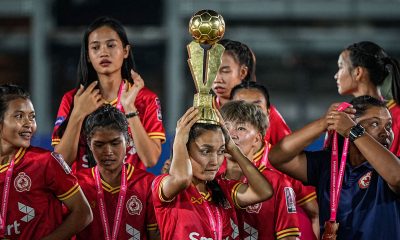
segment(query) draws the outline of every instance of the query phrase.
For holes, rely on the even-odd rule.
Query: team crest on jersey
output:
[[[369,172],[364,175],[359,179],[358,184],[361,189],[365,189],[369,187],[371,178],[372,171]]]
[[[295,194],[292,188],[290,187],[285,187],[284,190],[286,202],[287,210],[288,213],[296,213],[296,205],[295,207],[296,202],[295,198]]]
[[[126,206],[127,210],[130,215],[140,215],[141,212],[143,208],[141,201],[136,197],[138,196],[132,195],[128,201],[127,200]]]
[[[21,192],[25,191],[29,191],[31,186],[32,182],[29,176],[23,172],[20,172],[17,176],[14,181],[14,186],[16,190],[16,191]]]
[[[159,121],[162,121],[162,119],[161,104],[159,98],[156,98],[155,101],[157,108],[157,117]]]
[[[66,174],[70,174],[71,173],[71,169],[68,165],[64,160],[62,155],[58,153],[54,152],[51,153],[51,154],[56,161],[58,162],[65,172]]]
[[[258,214],[261,209],[262,205],[262,203],[258,203],[256,204],[251,205],[247,207],[246,208],[246,212],[251,213],[256,213]]]

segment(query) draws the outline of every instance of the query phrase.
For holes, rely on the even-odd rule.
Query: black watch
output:
[[[349,135],[349,139],[352,143],[353,142],[358,138],[364,135],[365,133],[365,129],[359,124],[358,124],[354,126],[350,129]]]

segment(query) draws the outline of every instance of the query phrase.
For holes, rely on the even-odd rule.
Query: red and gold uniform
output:
[[[391,146],[390,151],[396,155],[396,156],[400,156],[400,106],[393,100],[392,100],[387,103],[387,106],[391,114],[392,118],[392,128],[394,135],[394,139]]]
[[[73,176],[69,167],[60,156],[60,155],[37,147],[19,148],[15,156],[15,163],[10,185],[6,217],[5,239],[41,239],[54,231],[62,222],[62,201],[69,198],[78,192],[80,188],[77,179]],[[0,189],[3,191],[6,174],[9,164],[0,166]],[[2,191],[0,198],[5,193]]]
[[[135,105],[139,113],[139,117],[144,128],[148,134],[149,137],[155,139],[160,139],[163,143],[165,140],[165,131],[162,122],[161,106],[157,95],[145,87],[139,92],[135,101]],[[63,96],[58,112],[52,137],[52,145],[54,146],[58,144],[61,138],[58,134],[57,131],[59,127],[67,118],[71,110],[71,106],[73,102],[74,96],[77,90],[75,89],[68,92]],[[88,168],[88,159],[86,153],[86,140],[81,130],[79,142],[77,157],[74,163],[73,168],[74,172],[83,168]],[[144,165],[140,160],[134,145],[127,148],[127,157],[125,161],[133,164],[136,169],[145,169]],[[118,99],[108,103],[116,107]],[[123,108],[121,111],[124,112]],[[129,128],[129,132],[131,132]]]
[[[163,180],[166,175],[160,175],[154,180],[152,188],[153,201],[158,224],[160,229],[161,239],[165,240],[180,239],[200,240],[201,239],[215,239],[215,234],[212,228],[211,220],[206,205],[210,206],[215,209],[218,208],[220,218],[222,233],[222,239],[238,239],[239,235],[236,216],[233,203],[235,202],[237,189],[240,187],[241,183],[236,181],[231,181],[217,180],[225,195],[228,201],[222,206],[218,206],[211,201],[212,196],[209,194],[200,194],[194,185],[189,186],[188,188],[178,194],[175,198],[170,201],[164,200],[161,195],[161,189]],[[217,218],[214,209],[214,222]]]
[[[280,173],[261,164],[258,168],[259,170],[271,184],[274,191],[274,195],[266,201],[249,206],[243,209],[237,210],[239,225],[240,239],[249,239],[270,240],[279,239],[290,236],[300,236],[299,226],[296,205],[295,194],[289,181]]]
[[[140,169],[136,169],[130,164],[126,164],[127,168],[126,172],[127,178],[127,190],[123,207],[121,222],[117,239],[147,239],[147,231],[153,231],[157,230],[157,224],[154,212],[151,193],[151,184],[154,178],[152,174]],[[85,240],[92,239],[104,239],[104,234],[97,196],[96,182],[95,179],[94,168],[81,170],[77,174],[77,178],[88,201],[93,211],[93,222],[88,225],[84,230],[76,235],[77,239],[81,239]],[[120,190],[120,186],[116,187],[112,187],[101,179],[104,194],[105,204],[110,227],[114,226],[114,219]]]

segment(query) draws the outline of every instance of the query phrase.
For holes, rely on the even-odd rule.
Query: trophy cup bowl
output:
[[[212,84],[216,77],[221,62],[221,58],[224,51],[225,50],[223,46],[217,43],[223,36],[225,31],[225,23],[223,17],[213,10],[201,10],[193,15],[189,23],[189,30],[194,40],[187,46],[189,58],[188,62],[197,92],[194,96],[194,103],[193,105],[199,109],[200,119],[196,122],[214,124],[219,124],[219,120],[216,111],[213,107],[213,96],[210,92],[212,87]]]

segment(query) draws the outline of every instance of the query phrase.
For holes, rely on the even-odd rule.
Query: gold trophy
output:
[[[221,15],[212,10],[201,10],[193,15],[189,23],[189,30],[194,40],[187,47],[189,57],[188,62],[197,92],[194,96],[194,101],[193,106],[199,109],[200,118],[198,122],[202,123],[219,124],[219,120],[214,108],[213,107],[213,97],[210,91],[212,87],[212,84],[216,77],[221,62],[221,58],[225,49],[222,45],[217,43],[223,36],[225,31],[225,22]]]

